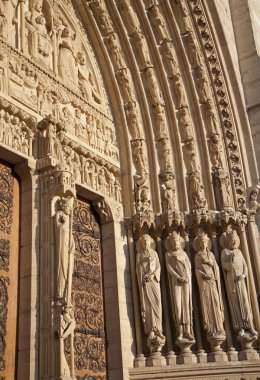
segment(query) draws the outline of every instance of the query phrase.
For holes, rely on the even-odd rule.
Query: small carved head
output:
[[[199,230],[197,237],[194,239],[193,246],[196,252],[210,250],[212,245],[211,242],[211,241],[208,236],[203,230]]]
[[[231,226],[229,226],[226,233],[226,242],[227,248],[231,249],[232,250],[238,248],[240,244],[240,240],[238,234],[237,234],[236,230],[232,230]]]
[[[70,215],[73,207],[74,198],[72,197],[68,197],[66,198],[62,198],[61,202],[60,200],[61,210],[65,213],[63,214]]]
[[[150,249],[151,247],[154,248],[156,248],[151,246],[153,245],[154,247],[155,243],[153,239],[152,239],[150,235],[146,234],[142,235],[137,242],[137,247],[138,251],[146,251]]]
[[[170,234],[166,240],[165,244],[167,251],[177,251],[184,248],[185,243],[183,238],[175,231],[174,232]]]

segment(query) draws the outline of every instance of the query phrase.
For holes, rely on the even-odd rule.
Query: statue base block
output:
[[[198,351],[196,355],[197,357],[197,363],[207,363],[207,355],[204,350],[199,350],[201,351]]]
[[[166,360],[164,356],[159,352],[157,352],[150,354],[146,359],[146,365],[147,367],[164,366],[166,365]]]
[[[228,361],[238,361],[238,352],[234,349],[230,349],[227,353]]]
[[[238,358],[240,361],[247,360],[259,360],[259,355],[252,347],[251,349],[247,349],[243,350],[238,353]]]
[[[197,363],[197,359],[195,355],[192,352],[190,348],[191,346],[195,344],[195,341],[193,340],[189,340],[185,338],[177,338],[176,343],[181,350],[181,354],[177,357],[177,364],[188,364]]]
[[[177,357],[177,364],[192,364],[197,363],[197,359],[195,355],[192,353],[188,354],[181,354],[181,355]]]
[[[137,356],[134,360],[134,368],[140,368],[145,367],[145,358],[143,354],[141,354]]]
[[[165,356],[166,360],[166,364],[169,365],[176,365],[176,356],[172,350],[171,352],[170,352]]]
[[[208,354],[208,362],[227,362],[228,360],[227,354],[221,350],[219,351],[212,352]]]

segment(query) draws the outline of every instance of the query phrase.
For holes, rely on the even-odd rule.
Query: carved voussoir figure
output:
[[[232,319],[234,329],[239,332],[238,334],[238,338],[241,342],[242,348],[250,348],[253,341],[257,338],[258,334],[254,327],[253,319],[250,301],[248,278],[248,271],[246,262],[240,249],[239,250],[240,240],[236,231],[229,226],[226,232],[221,235],[221,244],[223,248],[221,255],[221,262],[224,275],[227,293]]]
[[[151,353],[156,352],[160,352],[165,342],[165,338],[162,332],[162,308],[160,286],[160,275],[161,269],[158,256],[155,250],[155,242],[149,235],[145,234],[137,240],[137,250],[136,269],[141,305],[141,310],[145,333],[147,336],[147,344]]]
[[[60,202],[60,210],[56,212],[54,219],[55,232],[56,250],[57,275],[56,282],[56,296],[57,302],[63,305],[71,306],[71,292],[72,278],[74,263],[74,257],[75,245],[74,238],[72,232],[73,205],[74,199],[73,197],[69,197],[65,198],[62,198]]]
[[[201,230],[195,239],[193,245],[196,252],[195,261],[195,270],[199,289],[204,328],[207,332],[207,338],[211,345],[212,351],[218,351],[223,352],[219,345],[227,338],[223,327],[224,319],[224,309],[222,300],[219,270],[218,266],[213,253],[210,250],[211,246],[211,242],[206,233]]]

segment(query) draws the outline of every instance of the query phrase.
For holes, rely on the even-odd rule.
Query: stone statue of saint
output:
[[[58,71],[60,76],[66,85],[70,87],[75,91],[79,90],[78,89],[78,78],[76,66],[76,58],[74,46],[74,41],[76,37],[71,31],[68,27],[64,27],[63,29],[58,31],[58,44],[59,48],[58,65]]]
[[[62,198],[60,204],[61,210],[56,212],[54,220],[55,228],[56,251],[57,265],[57,273],[56,294],[58,301],[62,304],[69,306],[71,305],[71,292],[72,278],[74,263],[74,257],[75,245],[74,238],[72,232],[72,216],[74,198],[72,197]]]
[[[46,20],[42,10],[43,4],[43,0],[36,0],[30,3],[30,9],[25,15],[26,24],[26,28],[28,31],[28,45],[29,53],[32,57],[36,59],[40,57],[48,60],[46,62],[49,66],[49,60],[52,49],[51,42],[51,38],[47,30],[46,24]]]
[[[166,248],[166,264],[172,303],[173,317],[177,333],[177,340],[181,340],[185,339],[191,341],[195,340],[192,333],[193,328],[192,315],[192,291],[191,268],[191,263],[186,253],[183,248],[185,244],[184,240],[177,232],[173,232],[166,240],[165,244]]]
[[[157,352],[161,351],[162,347],[165,343],[165,338],[162,332],[162,308],[160,286],[160,275],[161,269],[158,256],[155,250],[155,242],[149,235],[145,234],[137,240],[137,248],[136,271],[140,295],[142,319],[147,337],[147,345],[151,352]]]
[[[207,332],[207,338],[214,347],[219,346],[225,339],[226,335],[223,327],[224,319],[224,309],[222,300],[220,278],[218,266],[213,253],[210,250],[211,246],[211,242],[206,233],[201,230],[195,239],[193,245],[196,252],[195,261],[195,270],[199,289],[201,305],[204,327]]]
[[[257,332],[254,328],[249,294],[248,275],[247,265],[240,248],[239,250],[240,240],[236,231],[229,226],[226,232],[221,235],[221,246],[224,248],[221,253],[221,262],[224,275],[228,299],[232,317],[233,326],[235,330],[239,331],[239,337],[242,339],[252,339],[252,337],[257,337]]]
[[[101,103],[101,98],[97,90],[95,85],[93,76],[90,70],[87,65],[86,55],[82,52],[78,52],[77,56],[78,68],[78,76],[80,89],[82,93],[88,100],[92,100],[93,98],[96,103]]]

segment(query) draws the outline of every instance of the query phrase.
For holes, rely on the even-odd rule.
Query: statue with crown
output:
[[[246,262],[243,256],[242,252],[239,248],[240,244],[240,240],[236,230],[229,225],[227,229],[221,236],[221,245],[223,249],[221,253],[221,261],[225,282],[228,300],[232,318],[233,327],[235,331],[238,331],[238,339],[243,349],[251,349],[253,341],[257,339],[258,334],[254,327],[252,312],[250,301],[250,291],[248,281],[248,270]]]

